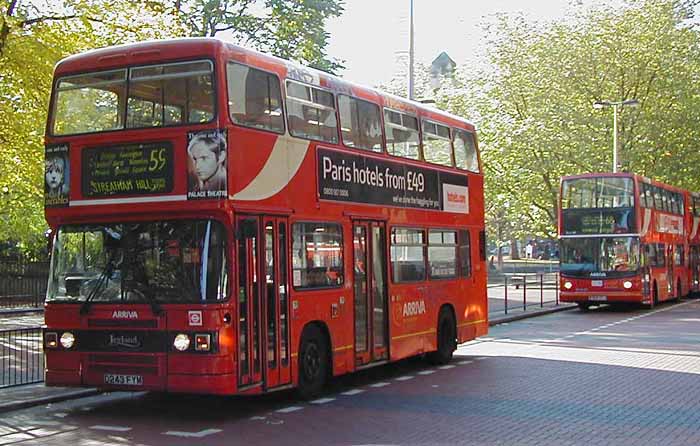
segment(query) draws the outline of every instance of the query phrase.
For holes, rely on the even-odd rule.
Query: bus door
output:
[[[375,361],[388,360],[388,315],[386,273],[387,258],[386,249],[386,228],[384,222],[372,221],[355,221],[353,227],[353,265],[355,347],[356,366],[360,366]]]
[[[262,383],[266,389],[291,383],[289,340],[288,294],[287,274],[288,252],[286,248],[288,233],[287,218],[262,216],[246,216],[238,218],[237,225],[238,250],[237,254],[239,358],[239,385],[245,387]]]

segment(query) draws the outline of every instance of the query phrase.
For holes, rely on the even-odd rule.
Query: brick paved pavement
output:
[[[700,330],[696,330],[700,314],[700,301],[686,301],[678,305],[662,305],[653,311],[637,310],[626,312],[603,309],[587,312],[569,311],[493,327],[489,336],[461,346],[454,361],[446,367],[433,367],[414,359],[336,379],[324,398],[310,403],[298,402],[291,393],[275,394],[260,398],[160,397],[149,394],[122,394],[108,395],[5,414],[0,422],[0,444],[11,435],[24,436],[26,445],[80,444],[209,445],[264,444],[422,445],[426,444],[507,445],[662,445],[700,445]]]

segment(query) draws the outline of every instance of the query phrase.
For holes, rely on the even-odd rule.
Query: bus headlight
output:
[[[44,338],[46,347],[50,349],[54,349],[58,347],[58,336],[56,332],[46,332]]]
[[[61,335],[60,339],[60,343],[65,349],[69,349],[74,345],[75,341],[75,336],[70,332],[65,332]]]
[[[631,281],[626,281],[623,283],[623,287],[626,289],[628,289],[632,288],[632,284],[633,285]]]
[[[564,283],[564,288],[568,290],[572,289],[573,285],[571,282],[568,281]]]
[[[186,351],[189,347],[190,343],[190,339],[189,335],[182,333],[175,335],[175,337],[173,343],[174,348],[179,351]]]

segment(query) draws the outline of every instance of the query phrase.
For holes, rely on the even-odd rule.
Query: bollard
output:
[[[559,273],[556,273],[555,276],[555,285],[556,283],[555,290],[555,300],[557,307],[559,304],[559,296],[560,280]]]
[[[543,274],[540,274],[540,296],[541,300],[540,305],[541,303],[541,309],[543,306]]]
[[[526,276],[524,276],[522,277],[523,281],[523,311],[527,311],[526,298],[526,293],[527,287],[526,280],[527,280]]]
[[[505,296],[505,308],[504,313],[507,314],[508,310],[508,299],[507,301],[508,295],[508,277],[506,276],[504,276],[505,282],[504,280],[505,288],[504,286]]]

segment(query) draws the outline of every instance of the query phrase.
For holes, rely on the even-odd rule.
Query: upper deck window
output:
[[[385,127],[387,143],[387,149],[390,154],[412,159],[420,159],[420,152],[419,148],[420,142],[418,128],[418,121],[416,117],[392,110],[384,109]]]
[[[661,187],[645,183],[640,183],[640,206],[647,208],[652,208],[661,211],[681,215],[685,215],[685,199],[681,193],[670,191]]]
[[[214,118],[214,94],[212,78],[213,67],[211,61],[199,61],[130,68],[129,93],[126,124],[128,128],[156,127],[191,123],[206,123]]]
[[[52,131],[53,135],[67,135],[133,128],[142,128],[211,122],[215,114],[213,78],[213,63],[207,60],[134,67],[104,72],[89,73],[61,78],[56,82],[55,101],[53,113]]]
[[[633,182],[631,178],[608,177],[600,177],[596,178],[585,178],[565,180],[563,183],[562,194],[562,208],[609,208],[630,207],[634,207]]]
[[[53,134],[58,135],[99,132],[123,128],[127,72],[126,68],[112,71],[91,73],[82,75],[64,77],[58,80],[56,84],[53,127]]]
[[[450,137],[450,132],[449,127],[439,124],[427,121],[423,121],[423,144],[425,161],[446,166],[452,166],[452,147]]]
[[[473,134],[462,130],[453,130],[454,138],[453,142],[454,146],[454,151],[455,163],[458,168],[465,169],[469,171],[479,173],[479,164],[477,152]]]
[[[227,67],[228,95],[228,103],[230,116],[235,123],[245,126],[268,130],[279,133],[284,133],[284,123],[280,85],[277,76],[236,63],[229,63]]]
[[[333,95],[329,92],[293,81],[287,81],[287,105],[290,133],[295,136],[307,139],[325,141],[331,143],[338,143],[337,122]]]
[[[338,98],[339,112],[341,124],[341,134],[344,145],[355,148],[370,150],[377,152],[382,152],[382,137],[380,113],[378,106],[370,102],[339,94]]]

